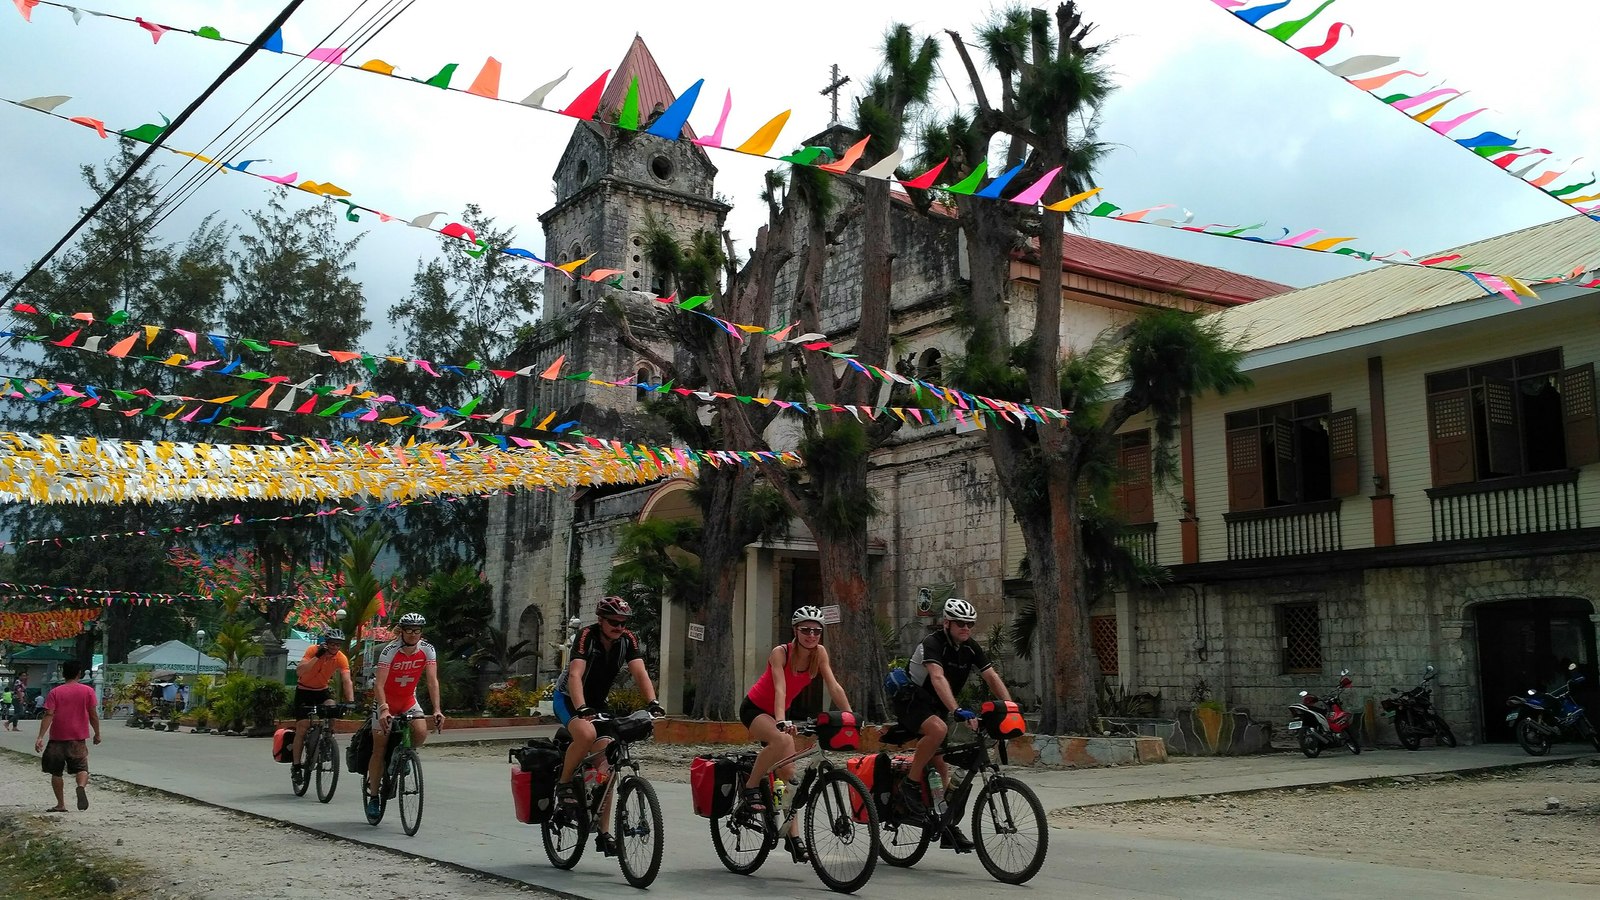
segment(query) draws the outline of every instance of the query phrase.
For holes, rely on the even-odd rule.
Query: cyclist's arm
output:
[[[943,705],[945,712],[951,712],[958,708],[958,704],[943,671],[942,665],[932,661],[924,661],[924,665],[928,674],[928,681],[932,685],[935,695]]]
[[[437,676],[437,663],[430,660],[425,666],[425,675],[433,708],[433,716],[437,717],[442,715],[443,711],[442,699]]]
[[[847,712],[851,711],[852,707],[841,684],[837,680],[831,666],[831,662],[826,648],[820,645],[817,647],[819,654],[819,675],[823,680],[825,686],[837,709]]]
[[[995,667],[991,666],[983,671],[982,675],[985,682],[993,694],[999,700],[1009,702],[1013,699]]]
[[[585,659],[575,657],[569,664],[567,677],[566,689],[572,711],[576,711],[586,705],[586,699],[584,695],[584,682],[583,677],[587,667]]]
[[[635,658],[628,663],[629,671],[647,703],[654,703],[657,698],[655,689],[650,679],[643,659]]]

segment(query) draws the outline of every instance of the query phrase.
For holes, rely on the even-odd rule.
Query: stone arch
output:
[[[1444,611],[1446,619],[1470,620],[1475,608],[1490,603],[1512,600],[1543,598],[1558,598],[1580,600],[1589,603],[1593,612],[1600,613],[1600,606],[1595,599],[1595,586],[1556,579],[1525,580],[1513,588],[1505,584],[1495,584],[1470,587]]]
[[[917,369],[917,378],[926,381],[939,381],[943,379],[942,368],[942,354],[939,349],[930,347],[921,354]]]
[[[535,674],[539,672],[541,663],[546,655],[544,644],[544,615],[537,605],[529,605],[519,617],[518,628],[513,642],[527,640],[536,655],[520,661],[515,666],[518,674]]]
[[[642,403],[650,397],[652,391],[645,386],[659,384],[660,375],[652,364],[646,361],[638,361],[634,367],[635,373],[636,399]]]

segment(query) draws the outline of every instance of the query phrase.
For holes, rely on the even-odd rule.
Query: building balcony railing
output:
[[[1577,483],[1579,471],[1574,468],[1429,489],[1425,491],[1430,499],[1433,541],[1474,539],[1577,529],[1580,525]]]
[[[1337,551],[1342,549],[1340,514],[1341,500],[1336,499],[1223,514],[1226,523],[1228,560],[1271,558]]]
[[[1148,565],[1154,566],[1159,565],[1156,539],[1157,523],[1151,523],[1124,525],[1117,542],[1135,557]]]

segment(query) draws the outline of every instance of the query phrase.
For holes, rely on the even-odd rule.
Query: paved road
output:
[[[392,818],[375,828],[364,823],[354,778],[346,774],[331,805],[291,796],[287,768],[269,762],[267,741],[124,729],[113,724],[106,731],[107,742],[94,751],[93,771],[207,802],[301,825],[342,838],[370,843],[584,897],[614,897],[628,889],[613,861],[588,854],[573,872],[556,871],[545,859],[537,830],[513,819],[502,747],[423,750],[427,791],[424,823],[418,837],[406,838]],[[993,883],[973,857],[934,851],[913,871],[879,866],[868,891],[938,900],[969,897],[975,891],[1055,897],[1138,898],[1275,898],[1298,895],[1519,898],[1593,900],[1594,887],[1449,874],[1366,862],[1311,858],[1293,852],[1301,840],[1337,840],[1337,835],[1285,836],[1280,846],[1246,850],[1052,828],[1046,869],[1030,885],[1018,888]],[[1208,793],[1240,788],[1252,768],[1258,781],[1274,782],[1343,762],[1381,776],[1412,765],[1447,766],[1446,752],[1409,754],[1389,751],[1313,762],[1286,756],[1238,760],[1205,760],[1158,766],[1079,772],[1023,772],[1056,806],[1134,798],[1153,790],[1170,797],[1184,784]],[[666,858],[652,895],[673,899],[825,897],[828,893],[811,871],[775,854],[755,877],[739,877],[725,871],[713,854],[705,821],[691,815],[687,784],[662,781],[657,785],[666,815]],[[1474,765],[1492,765],[1518,761],[1506,748],[1466,749]],[[31,751],[31,733],[0,733],[0,748]],[[1206,766],[1220,763],[1226,777],[1208,776]],[[1098,785],[1074,793],[1073,779]]]

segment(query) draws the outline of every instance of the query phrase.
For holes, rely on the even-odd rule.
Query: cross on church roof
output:
[[[839,124],[839,90],[852,79],[848,76],[840,77],[838,64],[832,64],[831,69],[831,83],[818,93],[830,97],[831,102],[830,127]]]

